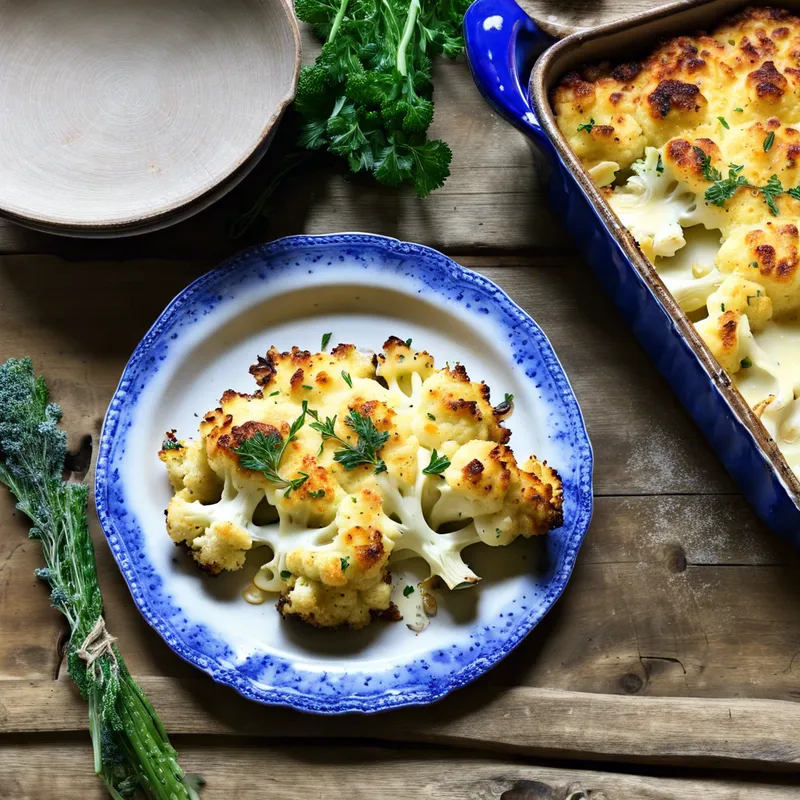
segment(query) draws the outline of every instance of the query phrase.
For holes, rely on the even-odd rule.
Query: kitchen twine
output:
[[[103,616],[101,614],[77,651],[77,655],[86,662],[87,668],[93,670],[95,662],[104,655],[109,654],[116,664],[116,656],[113,649],[113,644],[117,639],[107,631]]]

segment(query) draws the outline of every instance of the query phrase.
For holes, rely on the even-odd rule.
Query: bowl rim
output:
[[[281,9],[283,18],[291,34],[294,53],[294,69],[286,91],[263,126],[261,132],[250,149],[246,152],[224,173],[217,176],[212,184],[198,190],[192,195],[186,196],[148,212],[97,223],[87,222],[70,222],[46,216],[34,216],[13,211],[0,205],[0,217],[30,229],[57,235],[91,238],[112,238],[118,236],[146,233],[177,223],[203,210],[234,188],[258,163],[268,148],[275,130],[286,110],[295,99],[302,59],[302,49],[299,25],[290,0],[271,0]],[[259,6],[264,7],[269,0],[260,0]]]
[[[290,706],[299,710],[322,714],[367,713],[432,703],[481,676],[511,652],[536,627],[559,599],[571,576],[593,513],[593,451],[578,400],[548,337],[531,316],[492,280],[463,266],[434,249],[375,234],[341,233],[334,234],[289,236],[244,250],[189,284],[167,306],[134,349],[108,407],[101,434],[94,481],[95,501],[100,525],[139,612],[174,652],[221,683],[230,686],[247,698],[267,705]],[[151,362],[153,348],[167,335],[186,308],[210,294],[216,298],[216,284],[238,270],[259,266],[266,276],[281,269],[277,259],[298,250],[321,251],[327,249],[374,249],[390,259],[414,259],[432,279],[450,280],[458,287],[490,294],[508,319],[505,325],[518,325],[540,353],[543,362],[554,381],[555,392],[574,428],[577,465],[572,483],[576,511],[567,527],[562,553],[543,598],[523,614],[501,645],[440,676],[421,671],[400,691],[387,688],[354,694],[330,695],[322,683],[299,679],[308,674],[283,657],[278,660],[286,666],[282,683],[265,684],[230,663],[229,658],[207,654],[188,644],[159,609],[158,587],[144,591],[135,565],[141,562],[130,549],[136,545],[136,522],[130,514],[114,514],[115,505],[125,505],[125,498],[117,493],[122,479],[115,465],[114,445],[118,439],[124,406],[135,403],[144,386],[142,372],[160,369]],[[410,670],[419,667],[422,659],[403,666]],[[298,687],[289,687],[286,676],[300,682]],[[212,642],[216,634],[205,634]]]
[[[596,41],[621,32],[631,32],[648,23],[670,20],[677,21],[688,13],[704,7],[725,6],[730,14],[740,7],[770,5],[759,0],[678,0],[669,4],[634,14],[604,25],[576,31],[547,48],[537,61],[530,75],[529,92],[537,120],[555,149],[559,158],[625,255],[638,276],[671,318],[679,333],[688,344],[709,378],[711,385],[720,392],[730,409],[748,431],[764,460],[768,463],[796,506],[800,507],[800,479],[790,467],[786,458],[736,386],[730,375],[718,363],[651,263],[644,255],[633,237],[621,221],[587,172],[559,129],[550,102],[550,89],[555,79],[562,74],[558,61],[564,54],[572,52],[589,41]],[[612,50],[607,57],[614,59]],[[782,1],[791,6],[791,0]],[[686,25],[689,30],[697,28]]]

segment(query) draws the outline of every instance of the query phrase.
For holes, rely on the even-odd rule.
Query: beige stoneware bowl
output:
[[[282,113],[294,97],[300,65],[299,30],[289,0],[0,0],[0,215],[30,227],[66,235],[108,237],[148,231],[177,222],[201,210],[229,190],[251,170],[264,153]]]

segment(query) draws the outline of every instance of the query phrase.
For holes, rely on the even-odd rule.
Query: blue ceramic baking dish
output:
[[[626,60],[645,54],[657,39],[713,26],[722,17],[742,7],[742,0],[685,0],[597,28],[575,31],[559,41],[552,25],[537,24],[512,0],[476,0],[466,14],[464,26],[468,61],[477,86],[492,107],[531,140],[547,180],[550,202],[570,231],[578,247],[659,370],[666,377],[760,517],[773,529],[800,547],[800,482],[726,373],[721,369],[635,242],[611,210],[558,130],[549,101],[550,89],[563,74],[585,62],[605,59]]]

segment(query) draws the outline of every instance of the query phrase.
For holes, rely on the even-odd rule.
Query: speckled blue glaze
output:
[[[750,427],[742,419],[720,388],[731,380],[721,369],[711,375],[651,287],[643,280],[604,217],[585,192],[537,120],[528,89],[530,76],[540,55],[555,42],[512,0],[476,0],[465,15],[464,28],[467,57],[475,82],[491,107],[528,137],[540,157],[547,183],[549,200],[573,236],[574,242],[660,372],[665,376],[759,516],[774,530],[800,548],[800,509],[798,498],[766,457]],[[636,39],[636,31],[629,31],[631,41]],[[653,15],[663,15],[663,11],[655,9]],[[686,29],[696,28],[695,20]],[[675,9],[670,16],[682,13]]]
[[[498,286],[428,248],[382,237],[357,233],[314,237],[291,237],[246,251],[194,282],[167,307],[132,355],[110,405],[103,428],[96,472],[96,503],[101,524],[138,609],[174,651],[222,683],[230,685],[246,697],[263,703],[291,706],[304,711],[323,713],[368,712],[432,702],[481,675],[509,653],[557,601],[569,578],[592,513],[592,452],[580,411],[565,374],[542,330]],[[522,597],[518,597],[499,613],[493,625],[473,626],[462,640],[441,650],[433,646],[426,656],[404,664],[400,653],[396,668],[375,673],[352,668],[328,672],[312,671],[290,659],[259,652],[240,660],[221,634],[190,621],[148,559],[134,508],[128,507],[118,465],[132,428],[132,413],[143,390],[169,357],[171,344],[200,319],[253,285],[293,271],[329,270],[345,259],[366,269],[386,271],[388,281],[414,281],[428,297],[469,309],[479,320],[489,314],[507,333],[509,350],[550,409],[553,438],[567,444],[568,462],[557,465],[564,481],[565,525],[547,536],[549,571]]]

